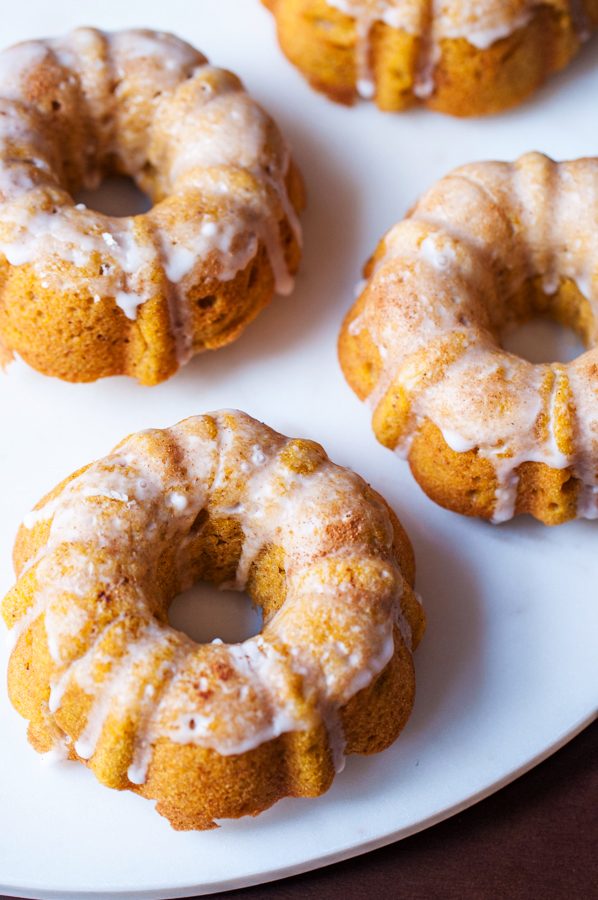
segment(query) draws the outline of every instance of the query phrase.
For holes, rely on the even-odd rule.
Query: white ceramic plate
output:
[[[59,33],[83,23],[110,29],[142,25],[176,32],[206,52],[215,63],[235,70],[286,131],[307,181],[310,206],[304,218],[305,258],[294,296],[276,299],[235,345],[196,359],[168,383],[149,390],[121,377],[91,385],[70,385],[40,376],[17,361],[0,380],[0,592],[12,584],[10,549],[21,516],[66,474],[107,451],[128,432],[151,426],[167,426],[185,417],[220,407],[240,407],[286,434],[317,439],[335,461],[358,471],[389,499],[412,536],[418,563],[418,585],[428,613],[428,631],[416,658],[418,692],[414,714],[396,746],[376,758],[351,758],[327,795],[316,800],[285,800],[257,819],[229,823],[210,833],[176,833],[140,797],[103,788],[84,767],[71,763],[45,770],[25,739],[25,725],[0,691],[0,894],[34,897],[157,898],[188,896],[266,881],[342,859],[416,832],[489,794],[554,751],[592,719],[598,707],[598,630],[596,524],[576,522],[551,530],[525,517],[500,527],[461,518],[436,507],[419,491],[406,465],[374,441],[367,411],[346,386],[336,361],[335,340],[362,264],[383,232],[403,215],[422,190],[456,165],[484,158],[512,159],[533,148],[563,159],[598,153],[598,42],[592,42],[574,65],[516,112],[486,121],[457,121],[421,111],[399,116],[383,115],[367,104],[349,111],[314,95],[277,50],[271,18],[256,0],[54,0],[26,0],[2,20],[2,43]]]

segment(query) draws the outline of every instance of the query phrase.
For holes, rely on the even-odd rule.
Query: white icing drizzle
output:
[[[422,422],[428,418],[440,429],[448,446],[458,453],[478,448],[478,455],[492,460],[498,481],[493,521],[504,522],[514,514],[518,482],[517,467],[528,461],[542,462],[554,469],[570,468],[582,485],[577,507],[577,517],[598,518],[598,406],[596,394],[598,351],[598,159],[559,163],[533,152],[514,163],[479,163],[460,168],[431,188],[420,200],[410,216],[385,235],[383,253],[365,290],[365,303],[348,330],[353,337],[365,331],[380,353],[383,365],[381,375],[367,402],[375,410],[392,384],[400,385],[409,397],[410,415],[395,452],[408,458],[413,437]],[[561,279],[572,279],[589,302],[594,321],[588,351],[569,364],[534,365],[501,349],[499,339],[515,324],[514,313],[509,311],[508,300],[528,278],[543,278],[547,295],[555,293]],[[574,415],[572,451],[566,455],[557,442],[555,419],[561,389],[570,396]]]
[[[50,750],[42,754],[41,759],[42,766],[47,767],[52,767],[68,759],[68,748],[57,742]]]
[[[376,22],[383,22],[392,28],[422,37],[422,46],[413,91],[420,100],[432,96],[435,87],[434,70],[441,56],[441,42],[445,39],[464,39],[479,50],[485,50],[529,23],[539,8],[545,4],[545,0],[326,0],[328,5],[341,11],[355,20],[356,44],[357,91],[365,100],[375,95],[375,84],[370,65],[371,48],[370,41],[371,29]],[[581,0],[565,0],[558,8],[565,7],[571,16],[580,40],[588,39],[591,31],[588,17]]]
[[[448,446],[454,451],[459,453],[468,451],[474,449],[475,443],[470,440],[465,438],[457,432],[445,428],[441,429],[443,438]]]
[[[102,32],[84,27],[61,39],[29,42],[0,52],[0,251],[12,266],[32,265],[37,272],[59,272],[63,290],[91,290],[94,300],[111,297],[129,319],[135,320],[140,306],[162,290],[168,295],[180,363],[193,354],[191,317],[187,299],[191,290],[209,277],[229,281],[253,259],[261,241],[266,245],[278,293],[289,294],[293,286],[281,243],[280,226],[285,216],[300,242],[300,226],[284,185],[290,162],[289,150],[274,124],[230,73],[211,67],[199,52],[171,35],[147,31]],[[121,219],[103,215],[74,202],[65,188],[64,159],[68,160],[70,176],[87,188],[99,184],[106,159],[113,157],[157,201],[167,201],[145,215]],[[31,98],[30,85],[41,68],[53,108],[53,113]],[[66,126],[79,136],[72,146],[59,146]],[[81,105],[91,112],[86,134],[81,131]],[[60,271],[61,260],[73,264],[82,274]],[[164,271],[170,287],[161,289],[156,273]],[[120,98],[136,97],[136,102],[123,106]],[[44,119],[56,115],[57,128]]]
[[[71,481],[57,497],[29,515],[28,526],[51,518],[48,540],[25,570],[27,578],[35,577],[35,603],[11,629],[14,644],[42,614],[53,666],[47,712],[50,722],[61,723],[60,713],[74,685],[92,698],[84,729],[74,745],[79,757],[90,760],[110,734],[109,721],[133,719],[138,723],[128,777],[135,784],[144,783],[157,739],[213,748],[223,755],[243,753],[287,731],[311,729],[322,720],[328,729],[336,767],[342,768],[344,740],[337,711],[382,670],[393,654],[393,628],[397,625],[410,648],[412,631],[401,609],[403,582],[392,549],[393,531],[386,509],[364,495],[365,486],[360,477],[331,463],[314,444],[315,468],[306,476],[291,467],[293,442],[240,412],[226,410],[187,420],[168,430],[139,432],[125,440],[116,450]],[[287,595],[281,608],[268,617],[261,634],[235,646],[217,640],[203,647],[156,619],[156,567],[165,547],[177,547],[178,590],[185,590],[193,579],[190,550],[197,535],[191,528],[203,508],[211,517],[230,516],[238,522],[245,538],[233,588],[243,591],[252,564],[264,548],[273,545],[283,548]],[[119,646],[120,635],[128,635],[121,653],[106,654],[106,646]]]
[[[23,521],[23,525],[28,529],[32,529],[37,523],[51,519],[55,512],[58,506],[59,501],[58,497],[51,500],[40,509],[35,509],[24,516]]]

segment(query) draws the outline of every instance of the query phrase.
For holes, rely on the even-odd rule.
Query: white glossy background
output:
[[[595,39],[573,65],[516,112],[486,121],[456,121],[423,111],[390,117],[367,105],[348,111],[313,94],[276,48],[271,18],[256,0],[63,0],[23,0],[2,17],[2,43],[61,33],[81,23],[112,29],[142,25],[175,32],[197,45],[217,64],[234,69],[285,130],[307,182],[310,206],[304,217],[305,257],[294,295],[276,299],[235,345],[196,359],[168,383],[149,390],[123,378],[76,386],[44,378],[16,362],[0,380],[0,592],[12,584],[10,549],[21,516],[67,473],[110,450],[126,433],[150,426],[167,426],[187,416],[221,407],[240,407],[288,435],[312,437],[324,445],[332,459],[359,472],[390,500],[413,539],[418,563],[418,585],[428,613],[428,631],[416,658],[418,693],[414,714],[397,745],[375,759],[351,758],[329,793],[318,800],[285,800],[255,820],[230,823],[211,833],[176,833],[139,797],[102,788],[84,767],[69,763],[45,771],[25,739],[25,727],[0,690],[0,894],[36,897],[178,897],[264,881],[340,859],[412,833],[479,799],[547,755],[590,720],[598,707],[598,630],[596,524],[576,522],[551,530],[525,517],[499,527],[461,518],[437,508],[419,491],[406,465],[374,441],[367,412],[345,384],[336,360],[336,335],[362,264],[383,232],[405,213],[423,189],[456,165],[484,158],[512,159],[533,148],[563,159],[598,153],[598,44]]]

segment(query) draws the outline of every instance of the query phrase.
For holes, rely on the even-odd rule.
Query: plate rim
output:
[[[185,898],[204,896],[266,884],[309,872],[357,857],[399,841],[432,827],[475,805],[513,782],[543,762],[571,741],[598,718],[598,706],[592,712],[576,721],[572,727],[538,753],[507,774],[464,799],[409,826],[379,835],[362,843],[356,842],[333,852],[295,864],[286,865],[258,875],[238,876],[230,880],[168,888],[103,891],[76,890],[72,888],[64,891],[39,889],[32,886],[19,889],[13,885],[0,884],[2,895],[20,900],[110,900],[178,900]]]

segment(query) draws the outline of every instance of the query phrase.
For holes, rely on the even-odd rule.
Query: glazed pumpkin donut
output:
[[[400,111],[417,104],[459,117],[495,113],[521,103],[541,85],[550,73],[567,65],[598,24],[598,0],[425,0],[261,0],[275,15],[281,48],[315,88],[338,102],[351,104],[360,96],[374,99],[380,110]]]
[[[297,215],[303,204],[302,182],[276,125],[247,94],[234,74],[211,66],[200,52],[170,34],[141,30],[105,33],[81,27],[62,39],[26,42],[0,53],[0,363],[18,352],[34,369],[70,381],[91,381],[109,375],[128,374],[149,386],[165,380],[196,353],[233,341],[276,292],[290,293],[300,256],[300,231]],[[105,175],[129,174],[155,204],[147,214],[126,218],[108,217],[74,202],[73,192],[97,186]]]
[[[350,385],[373,408],[373,428],[379,441],[408,459],[415,478],[430,498],[450,510],[499,522],[526,511],[547,524],[559,524],[575,517],[598,518],[598,159],[559,163],[533,152],[513,164],[490,162],[464,166],[439,182],[422,197],[408,217],[388,232],[365,270],[367,284],[343,325],[339,346],[341,366]],[[551,317],[575,330],[590,349],[569,364],[534,365],[500,348],[500,338],[518,325],[538,315]]]
[[[37,751],[84,761],[103,784],[157,799],[157,809],[177,829],[211,829],[215,818],[255,815],[283,796],[316,796],[327,790],[348,753],[376,753],[393,743],[409,716],[415,694],[411,654],[424,630],[424,614],[413,592],[414,564],[410,541],[385,501],[356,474],[332,464],[318,443],[285,438],[241,412],[223,411],[189,419],[170,429],[144,431],[127,438],[111,454],[65,480],[27,516],[17,538],[14,557],[19,580],[2,604],[3,616],[14,638],[8,678],[10,698],[20,714],[30,720],[28,738]],[[168,625],[167,610],[174,596],[200,579],[247,592],[263,612],[262,632],[241,644],[198,645]]]

